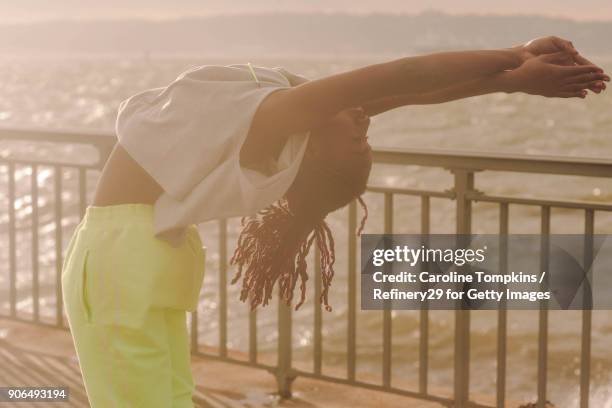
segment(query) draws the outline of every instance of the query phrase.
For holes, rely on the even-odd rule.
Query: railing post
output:
[[[428,362],[429,350],[429,308],[428,301],[425,300],[420,311],[420,321],[419,350],[419,392],[424,395],[428,393],[428,372],[429,366]],[[423,245],[429,247],[430,221],[430,196],[421,196],[421,233],[423,237]],[[428,285],[422,282],[421,286],[424,291],[428,290]],[[429,263],[423,263],[424,267],[429,268]]]
[[[468,407],[469,401],[469,374],[470,352],[470,311],[458,309],[455,313],[454,382],[454,393],[455,407],[460,408]],[[468,194],[474,192],[474,171],[465,169],[453,169],[454,179],[454,190],[456,201],[456,234],[471,234],[471,218],[472,210],[471,201],[468,197]]]
[[[54,169],[54,209],[55,231],[55,262],[56,284],[56,323],[58,327],[64,327],[63,306],[63,299],[61,281],[61,277],[63,261],[63,230],[62,221],[63,217],[62,202],[62,179],[63,175],[61,166],[57,165]]]
[[[392,369],[392,304],[390,300],[384,300],[383,319],[383,336],[382,340],[383,344],[383,372],[382,374],[384,387],[391,387]],[[386,193],[384,197],[384,234],[393,234],[393,193]],[[391,270],[385,270],[385,273],[389,273]],[[384,287],[389,288],[388,283]]]
[[[291,398],[292,394],[292,383],[295,378],[295,374],[292,368],[292,313],[291,306],[287,305],[279,296],[278,311],[278,350],[277,363],[275,375],[277,382],[278,392],[281,398]]]
[[[190,313],[190,345],[191,353],[197,353],[199,349],[198,330],[198,311],[196,306],[196,310]]]
[[[580,408],[589,408],[589,396],[591,372],[591,352],[592,330],[592,309],[593,305],[591,303],[588,307],[583,303],[582,320],[580,370]],[[585,284],[583,286],[583,302],[585,302],[591,294],[589,291],[589,285],[586,284],[590,274],[590,286],[593,287],[593,278],[594,274],[592,270],[595,220],[595,212],[592,210],[585,210],[585,232],[584,255]]]
[[[538,363],[537,378],[537,408],[546,408],[547,401],[548,359],[549,316],[548,309],[548,300],[542,299],[539,303],[538,336],[538,350],[537,359]],[[551,207],[547,205],[541,206],[541,239],[540,262],[540,271],[546,271],[549,269],[550,259],[550,239]],[[540,285],[541,291],[548,286],[548,278],[546,277]]]
[[[228,264],[227,249],[227,219],[219,219],[219,226],[219,299],[219,355],[222,357],[227,357],[227,284],[227,268]]]
[[[357,325],[357,261],[356,257],[357,249],[357,237],[355,233],[357,226],[357,210],[356,201],[354,200],[349,204],[348,213],[348,252],[347,303],[347,379],[352,382],[356,380],[356,365],[357,355],[356,351]]]
[[[497,348],[497,365],[496,396],[496,408],[502,408],[506,406],[506,381],[507,359],[507,325],[508,316],[506,299],[502,299],[498,313]],[[499,232],[500,236],[499,241],[500,246],[499,267],[500,273],[504,275],[508,273],[508,245],[509,223],[509,203],[500,203],[500,218]],[[504,290],[507,286],[501,283],[501,289]]]
[[[16,253],[17,249],[16,238],[16,225],[15,202],[16,197],[15,174],[15,166],[13,163],[9,163],[7,171],[8,181],[8,223],[9,243],[8,247],[9,251],[9,292],[10,314],[13,318],[17,316],[17,257]]]

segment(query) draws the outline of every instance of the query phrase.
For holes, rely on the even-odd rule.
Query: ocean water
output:
[[[612,158],[612,95],[606,94],[589,96],[586,100],[548,99],[520,94],[495,94],[432,106],[405,107],[374,117],[370,130],[370,140],[373,146],[456,149],[527,154]],[[235,63],[249,61],[256,65],[277,66],[314,78],[386,59],[382,57],[339,58],[335,57],[305,58],[290,57],[229,59],[186,56],[158,57],[77,57],[59,58],[0,57],[0,126],[37,126],[47,128],[112,129],[118,103],[135,92],[169,83],[182,71],[195,65]],[[612,180],[484,172],[476,175],[478,189],[493,194],[609,203],[612,198]],[[581,313],[577,312],[551,312],[549,339],[549,399],[563,407],[577,407],[579,373]],[[510,398],[536,400],[538,312],[509,312],[507,390]],[[52,318],[55,308],[53,169],[42,166],[38,175],[40,218],[41,311],[45,318]],[[336,275],[330,300],[335,310],[324,314],[324,373],[343,373],[346,362],[346,257],[338,253]],[[31,169],[16,167],[19,311],[26,314],[32,310],[31,289]],[[484,311],[472,313],[471,384],[473,391],[492,395],[495,389],[496,313]],[[612,312],[593,312],[592,375],[592,407],[612,407]],[[417,388],[419,312],[393,312],[393,384]],[[218,340],[217,231],[215,222],[201,225],[202,240],[208,248],[207,270],[200,306],[200,337],[203,344],[215,346]],[[430,388],[452,390],[453,312],[431,312],[430,331]],[[357,378],[369,381],[380,381],[382,355],[382,312],[357,311]],[[443,190],[451,187],[452,178],[445,170],[411,167],[377,166],[372,173],[371,184]],[[96,159],[94,152],[79,146],[53,146],[49,144],[20,144],[0,141],[0,155],[83,162]],[[312,367],[313,297],[294,315],[295,365],[306,368]],[[229,348],[247,350],[247,309],[237,301],[239,287],[229,286]],[[77,174],[72,170],[63,173],[64,249],[78,218]],[[417,198],[396,197],[394,232],[417,233],[420,225],[420,206]],[[274,306],[258,311],[259,351],[274,360],[276,311]],[[539,209],[521,206],[511,206],[511,233],[537,233],[539,229]],[[584,223],[581,211],[552,210],[552,233],[582,233]],[[450,233],[454,224],[453,203],[446,200],[432,200],[432,233]],[[478,203],[474,208],[473,232],[495,234],[498,223],[498,206]],[[382,197],[369,193],[365,197],[371,212],[365,233],[382,232]],[[345,209],[328,217],[342,252],[347,237]],[[0,257],[0,302],[6,307],[8,288],[8,251],[2,250]],[[597,213],[596,233],[612,233],[612,217]],[[0,248],[7,248],[7,211],[0,211]],[[0,167],[0,206],[6,209],[6,168]],[[237,237],[238,223],[231,220],[229,235],[231,246]],[[596,62],[612,70],[612,60],[593,58]],[[93,192],[96,174],[89,174],[89,195]]]

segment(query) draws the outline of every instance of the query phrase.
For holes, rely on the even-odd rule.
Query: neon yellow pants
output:
[[[204,272],[205,251],[195,225],[189,226],[182,244],[174,246],[154,236],[153,225],[153,206],[144,204],[122,204],[103,207],[88,207],[85,216],[75,231],[68,246],[61,277],[64,303],[71,331],[90,405],[95,408],[134,407],[193,407],[192,396],[194,385],[190,365],[189,339],[186,326],[186,312],[196,310]]]

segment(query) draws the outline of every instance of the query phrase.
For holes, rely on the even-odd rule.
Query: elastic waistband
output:
[[[104,206],[88,206],[83,220],[85,223],[92,222],[96,223],[103,222],[106,224],[119,224],[123,225],[136,222],[140,223],[144,223],[152,225],[154,214],[154,206],[150,204],[138,203],[127,203],[123,204]]]

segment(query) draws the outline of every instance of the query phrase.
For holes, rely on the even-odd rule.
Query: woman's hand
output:
[[[571,41],[555,36],[548,36],[531,40],[524,44],[513,47],[523,62],[542,55],[556,53],[565,51],[571,55],[572,59],[567,59],[562,62],[563,65],[596,65],[582,56],[576,49]],[[606,89],[605,82],[599,82],[588,88],[595,93],[599,93]]]
[[[510,89],[521,92],[549,97],[579,97],[584,98],[587,94],[586,89],[592,89],[605,81],[609,81],[610,77],[604,73],[602,69],[594,65],[573,65],[569,63],[574,57],[574,52],[562,51],[557,53],[539,55],[528,59],[517,69],[507,72],[507,76],[511,82]]]
[[[534,39],[527,42],[527,43],[514,47],[524,62],[532,58],[542,55],[555,53],[565,51],[572,54],[579,54],[571,42],[555,36],[549,36]],[[580,64],[584,66],[588,64]]]

